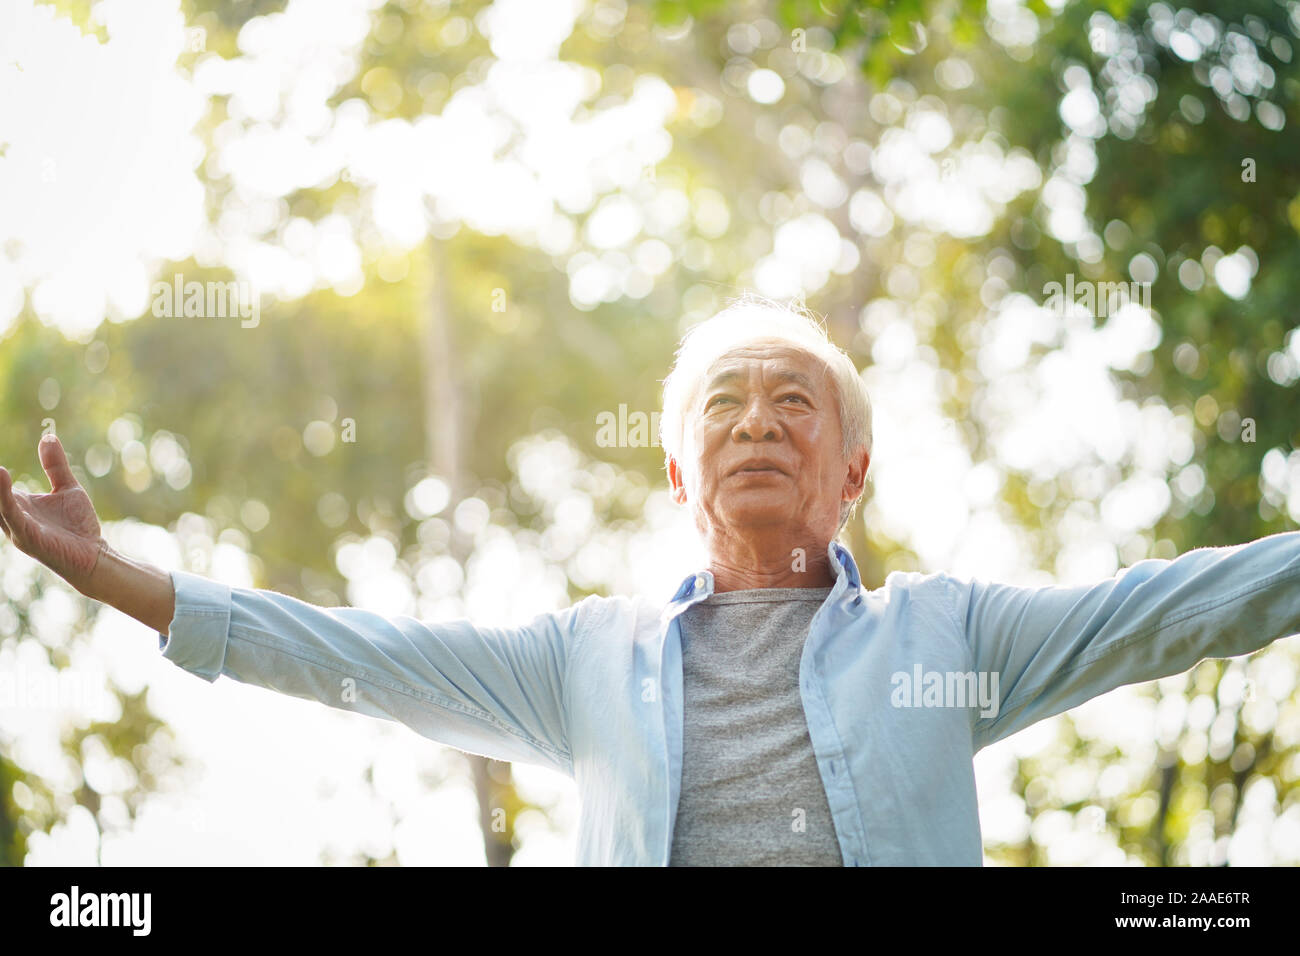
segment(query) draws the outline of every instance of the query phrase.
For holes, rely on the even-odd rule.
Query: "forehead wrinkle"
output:
[[[733,369],[723,371],[714,376],[705,386],[705,390],[711,390],[721,385],[728,384],[746,377],[741,371]]]
[[[802,373],[794,370],[781,370],[774,373],[774,377],[779,381],[788,382],[793,382],[801,386],[810,391],[816,391],[816,387],[812,380]]]
[[[699,374],[684,391],[682,402],[682,450],[686,447],[685,443],[691,430],[691,420],[696,416],[692,410],[706,393],[732,380],[747,377],[749,365],[753,359],[790,362],[793,357],[810,359],[818,371],[823,385],[829,385],[831,398],[838,399],[831,369],[826,360],[801,344],[779,338],[762,338],[734,347],[715,356],[704,368],[706,372],[721,366],[711,379],[706,380],[706,374]],[[815,395],[821,395],[822,391],[805,376],[805,387]],[[791,369],[782,369],[778,374],[800,374]],[[767,354],[755,356],[755,352]]]
[[[792,382],[801,386],[811,392],[817,392],[817,386],[808,376],[794,369],[779,369],[771,373],[771,377],[780,382]],[[734,368],[721,371],[708,382],[704,390],[709,391],[722,385],[728,384],[749,377],[742,371]]]

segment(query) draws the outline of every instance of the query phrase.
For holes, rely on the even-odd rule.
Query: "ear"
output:
[[[860,448],[849,457],[847,472],[842,492],[842,500],[850,502],[857,500],[864,491],[867,471],[869,466],[870,456],[864,449]]]
[[[681,468],[675,457],[669,457],[667,467],[671,490],[671,495],[674,501],[679,504],[684,504],[688,498],[684,482],[684,476]]]

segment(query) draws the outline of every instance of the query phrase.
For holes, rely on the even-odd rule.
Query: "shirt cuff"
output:
[[[161,655],[184,669],[212,683],[221,674],[224,663],[229,630],[232,594],[230,586],[192,573],[177,570],[169,572],[175,593],[175,611],[167,634],[159,633]]]

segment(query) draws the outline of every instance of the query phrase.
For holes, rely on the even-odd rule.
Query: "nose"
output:
[[[744,414],[733,428],[733,440],[740,442],[755,442],[755,435],[762,435],[761,441],[776,441],[781,433],[780,423],[769,402],[763,396],[755,396],[749,403]]]

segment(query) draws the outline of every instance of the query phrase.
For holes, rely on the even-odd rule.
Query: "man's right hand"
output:
[[[30,494],[13,488],[12,477],[5,468],[0,467],[0,527],[18,549],[51,568],[80,592],[86,593],[100,554],[107,546],[89,496],[73,475],[64,450],[56,436],[46,435],[38,444],[38,456],[51,485],[51,492],[44,494]]]

